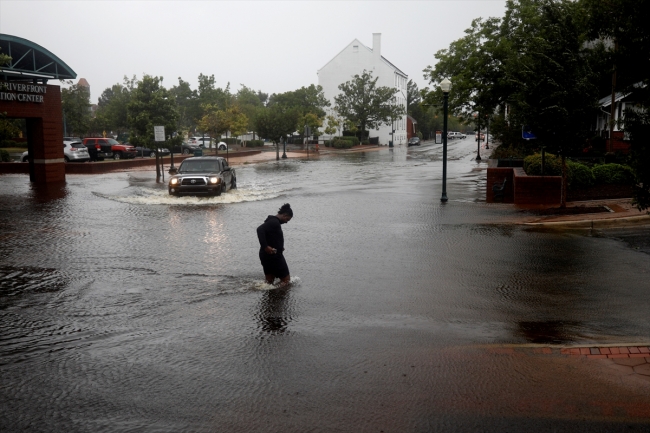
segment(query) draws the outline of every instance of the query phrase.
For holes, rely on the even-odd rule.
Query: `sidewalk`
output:
[[[650,215],[645,211],[639,211],[631,202],[631,198],[617,199],[572,202],[567,202],[567,212],[574,208],[577,212],[573,214],[553,214],[554,209],[559,211],[556,207],[540,206],[516,206],[527,214],[520,217],[518,223],[529,226],[567,228],[590,228],[621,227],[633,225],[650,225]],[[586,213],[580,211],[600,207],[602,211],[593,213]],[[549,211],[548,215],[542,214]]]

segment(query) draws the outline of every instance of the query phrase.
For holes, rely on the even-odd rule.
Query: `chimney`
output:
[[[373,57],[378,61],[381,57],[381,33],[373,33]]]

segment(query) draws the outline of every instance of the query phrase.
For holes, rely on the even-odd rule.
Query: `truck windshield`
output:
[[[178,172],[185,173],[213,172],[219,172],[219,162],[215,160],[203,160],[205,161],[197,160],[185,160],[181,165]]]

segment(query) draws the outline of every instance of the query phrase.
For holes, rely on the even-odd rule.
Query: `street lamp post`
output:
[[[283,159],[287,159],[286,150],[286,136],[283,141],[283,154],[281,158]]]
[[[481,159],[480,152],[481,132],[481,125],[480,121],[481,119],[480,110],[477,117],[478,126],[476,127],[478,128],[477,135],[477,152],[476,161],[480,161]]]
[[[448,200],[446,190],[447,162],[447,138],[448,130],[447,132],[448,124],[448,96],[451,86],[451,81],[446,78],[440,83],[440,87],[443,92],[444,98],[444,105],[443,114],[444,114],[443,125],[443,177],[441,202],[446,203]]]

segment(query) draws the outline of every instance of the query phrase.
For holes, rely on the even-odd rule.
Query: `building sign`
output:
[[[47,86],[43,84],[36,84],[20,82],[0,82],[0,101],[8,101],[25,102],[40,103],[44,103],[44,96],[47,90]]]

